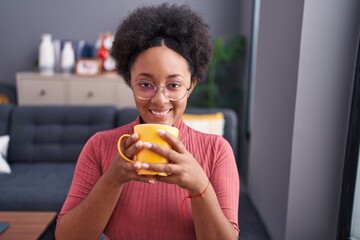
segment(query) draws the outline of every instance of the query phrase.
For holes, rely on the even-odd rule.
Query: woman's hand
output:
[[[152,176],[138,175],[137,171],[142,168],[145,169],[149,168],[149,164],[138,162],[140,161],[129,162],[122,158],[118,152],[114,157],[110,166],[107,172],[108,177],[112,180],[118,183],[122,184],[132,180],[144,182],[149,183],[155,183],[156,178]],[[129,159],[133,159],[136,154],[143,148],[143,142],[139,140],[138,134],[134,133],[131,137],[127,137],[123,145],[121,150]]]
[[[146,142],[142,143],[142,146],[164,157],[169,160],[170,164],[148,164],[148,169],[150,170],[169,173],[167,177],[158,176],[156,180],[167,183],[176,184],[183,188],[188,190],[191,195],[196,195],[202,192],[207,185],[209,181],[204,171],[193,156],[189,153],[183,144],[179,139],[172,135],[164,131],[159,130],[159,135],[172,146],[173,150],[154,144]]]

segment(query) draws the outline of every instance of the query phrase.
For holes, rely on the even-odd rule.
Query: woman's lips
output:
[[[165,117],[171,110],[172,109],[162,110],[156,110],[150,109],[150,112],[154,115],[156,116],[154,117]]]

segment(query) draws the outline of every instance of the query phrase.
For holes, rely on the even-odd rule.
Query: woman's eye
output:
[[[171,83],[167,84],[167,86],[168,89],[173,89],[180,88],[182,85],[179,83]]]
[[[151,88],[153,85],[151,83],[147,82],[139,82],[138,85],[143,88]]]

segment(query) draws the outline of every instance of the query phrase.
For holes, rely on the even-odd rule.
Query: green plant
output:
[[[218,37],[213,40],[213,55],[208,67],[207,77],[204,82],[199,82],[193,93],[194,97],[189,101],[190,105],[194,106],[205,107],[219,107],[219,99],[221,90],[218,83],[226,84],[226,80],[228,77],[229,72],[228,69],[231,65],[236,59],[244,54],[245,50],[245,37],[237,35],[230,37]]]

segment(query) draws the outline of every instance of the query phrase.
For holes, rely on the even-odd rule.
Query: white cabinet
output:
[[[116,94],[115,87],[114,83],[110,82],[102,82],[90,80],[86,79],[88,80],[83,81],[69,82],[69,102],[72,104],[93,104],[97,105],[98,104],[103,105],[116,103],[116,97],[115,99]]]
[[[18,87],[18,91],[19,103],[25,103],[38,105],[49,104],[66,104],[65,88],[65,84],[63,82],[51,80],[45,81],[39,81],[34,78],[30,78],[25,81],[21,81],[21,87],[22,88]]]
[[[18,101],[19,105],[113,105],[119,108],[126,107],[134,107],[135,105],[131,89],[130,89],[120,76],[114,75],[109,76],[105,75],[90,77],[86,77],[74,75],[55,74],[53,75],[43,75],[36,73],[18,73],[16,78]]]

